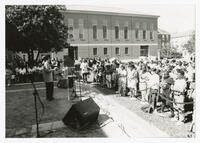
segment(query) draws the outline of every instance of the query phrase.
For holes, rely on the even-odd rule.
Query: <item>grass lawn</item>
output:
[[[32,94],[32,91],[22,91],[18,92],[6,93],[6,128],[22,128],[35,124],[35,113],[34,102],[34,98]],[[41,123],[53,121],[62,120],[62,119],[67,112],[71,106],[71,104],[67,99],[65,96],[67,92],[66,91],[65,89],[55,89],[54,94],[56,99],[50,102],[51,101],[46,101],[45,92],[45,90],[38,90],[39,94],[40,97],[43,102],[45,107],[45,111],[42,117],[41,118]],[[41,106],[38,102],[39,114],[40,116],[42,112],[42,110]],[[22,89],[26,88],[27,87],[23,87]]]

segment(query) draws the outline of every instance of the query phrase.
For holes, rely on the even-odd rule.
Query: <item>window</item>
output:
[[[168,41],[169,43],[171,38],[169,34],[168,36]]]
[[[93,39],[97,39],[97,26],[95,24],[93,27]]]
[[[150,39],[153,40],[154,39],[153,32],[154,31],[150,31]]]
[[[115,50],[115,54],[118,55],[119,55],[119,50],[118,46]]]
[[[119,26],[115,26],[115,39],[119,39]]]
[[[79,39],[83,39],[84,37],[83,38],[84,34],[84,20],[83,19],[79,19]]]
[[[103,26],[103,39],[107,39],[107,27],[105,26]]]
[[[128,54],[128,47],[126,47],[125,50],[125,54]]]
[[[165,35],[162,35],[162,41],[166,40],[165,39]]]
[[[140,51],[140,56],[144,56],[148,57],[148,46],[141,46]]]
[[[97,48],[93,48],[93,55],[97,55]]]
[[[165,41],[164,39],[165,43],[167,40],[167,35],[165,35],[164,37]]]
[[[146,40],[146,30],[143,30],[143,39]]]
[[[124,39],[128,39],[128,27],[124,27]]]
[[[83,29],[81,29],[83,28],[79,29],[79,38],[82,39],[83,39]]]
[[[73,27],[69,27],[68,32],[69,32],[68,37],[68,38],[73,39]]]
[[[138,39],[139,39],[139,29],[136,29],[135,34],[135,38]]]
[[[107,48],[104,48],[104,55],[107,55]]]

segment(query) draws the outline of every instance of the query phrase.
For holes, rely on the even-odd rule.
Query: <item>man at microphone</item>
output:
[[[43,75],[44,81],[46,85],[46,98],[48,101],[52,101],[54,99],[53,96],[54,85],[53,78],[53,71],[56,70],[56,66],[55,68],[52,68],[50,59],[50,55],[47,55],[44,59],[44,66]]]

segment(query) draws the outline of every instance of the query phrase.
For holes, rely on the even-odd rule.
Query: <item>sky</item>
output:
[[[100,6],[118,8],[128,9],[129,10],[141,12],[148,14],[152,14],[159,15],[158,22],[158,27],[162,29],[171,33],[177,33],[184,32],[190,30],[195,30],[195,10],[196,6],[193,0],[167,0],[169,1],[161,0],[148,0],[150,1],[142,0],[136,0],[138,1],[132,0],[82,0],[65,0],[66,7],[68,5],[81,5]]]

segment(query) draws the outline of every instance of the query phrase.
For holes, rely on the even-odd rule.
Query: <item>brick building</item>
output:
[[[170,44],[171,40],[171,36],[170,33],[164,30],[160,29],[158,29],[158,45],[159,51],[163,51],[161,50],[164,49],[170,49],[171,47],[171,42]],[[167,55],[162,55],[162,53],[160,52],[159,58],[160,57],[164,57]]]
[[[75,60],[79,57],[85,58],[88,57],[93,57],[110,58],[115,57],[121,59],[138,59],[141,57],[147,57],[156,58],[158,55],[158,35],[157,20],[159,16],[140,13],[122,9],[117,9],[101,7],[81,6],[66,6],[67,10],[62,12],[64,16],[64,21],[68,28],[68,41],[74,50]],[[50,53],[52,58],[64,59],[69,53],[68,49],[62,49],[64,50],[57,53]],[[41,53],[40,56],[44,55],[47,53]],[[23,57],[24,53],[19,56]]]
[[[73,6],[67,6],[67,11],[62,12],[65,18],[65,22],[68,27],[68,31],[69,35],[68,37],[68,41],[73,48],[75,54],[75,58],[82,57],[100,57],[104,58],[107,57],[109,58],[116,57],[120,59],[137,59],[141,57],[150,57],[154,58],[157,57],[158,44],[157,27],[157,20],[159,16],[143,14],[125,10],[120,9],[116,9],[97,7]],[[60,59],[67,52],[60,52],[54,55],[54,57],[58,57]]]

